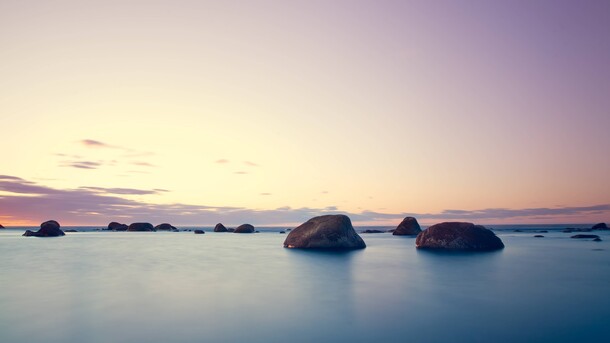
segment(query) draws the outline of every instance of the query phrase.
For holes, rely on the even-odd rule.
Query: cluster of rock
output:
[[[64,236],[65,234],[60,228],[60,224],[54,220],[51,220],[44,222],[40,225],[40,229],[35,232],[30,230],[26,230],[23,236],[46,237],[55,237]]]
[[[562,232],[566,233],[581,232],[602,231],[610,230],[610,228],[606,225],[608,224],[601,222],[603,223],[598,223],[594,225],[590,228],[565,228]]]

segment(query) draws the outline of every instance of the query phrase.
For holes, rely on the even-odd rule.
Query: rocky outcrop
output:
[[[218,223],[214,228],[214,232],[228,232],[227,228],[221,223]]]
[[[255,231],[254,227],[250,224],[243,224],[234,229],[234,233],[254,233]]]
[[[609,230],[609,228],[606,223],[598,223],[594,225],[593,225],[591,229],[594,230]]]
[[[170,231],[177,230],[177,228],[168,223],[163,223],[154,227],[154,230],[159,231]]]
[[[4,226],[0,224],[0,229],[5,229],[5,227]]]
[[[127,231],[135,231],[139,232],[154,231],[154,228],[152,224],[148,223],[133,223],[129,225]]]
[[[504,249],[504,243],[491,231],[482,226],[464,222],[446,222],[434,225],[423,231],[416,237],[416,247],[422,249],[437,249],[456,250],[479,251],[486,251]]]
[[[362,239],[356,232],[353,227],[350,218],[344,215],[325,215],[312,218],[291,231],[286,238],[284,242],[284,247],[289,248],[322,249],[361,249],[366,247],[365,243]]]
[[[193,231],[195,232],[193,233],[198,234],[205,234],[205,231],[203,230],[197,229]]]
[[[393,232],[393,235],[403,235],[416,236],[422,231],[420,226],[415,217],[406,217],[397,227]]]
[[[24,236],[47,237],[53,237],[64,236],[65,234],[60,228],[60,224],[54,220],[51,220],[44,222],[40,225],[40,229],[35,232],[28,230],[22,235]]]
[[[570,237],[570,238],[577,239],[592,239],[601,238],[597,235],[587,234],[578,234]]]
[[[117,231],[127,231],[128,229],[128,225],[119,223],[117,222],[113,222],[109,223],[107,228],[108,230]]]
[[[64,233],[75,233],[80,231],[73,229],[67,229],[62,231],[64,231]]]

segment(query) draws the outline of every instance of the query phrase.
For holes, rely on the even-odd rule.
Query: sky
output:
[[[356,225],[396,225],[409,214],[424,224],[455,220],[483,223],[592,223],[610,220],[610,1],[440,1],[50,1],[0,1],[0,225],[33,225],[52,218],[65,225],[105,225],[109,222],[169,222],[176,225],[211,225],[216,224],[293,225],[322,214],[346,213]]]

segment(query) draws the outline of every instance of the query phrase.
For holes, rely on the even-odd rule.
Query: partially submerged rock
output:
[[[464,222],[444,222],[432,226],[420,233],[416,239],[416,247],[422,249],[439,249],[454,250],[485,251],[503,249],[505,244],[491,231],[482,226]]]
[[[218,223],[214,228],[214,232],[228,232],[227,228],[221,223]]]
[[[254,233],[255,231],[254,226],[253,226],[250,224],[243,224],[234,229],[234,233]]]
[[[361,249],[367,247],[362,239],[356,232],[353,227],[350,218],[344,215],[325,215],[312,218],[291,231],[286,238],[284,242],[284,247],[289,248],[329,249]]]
[[[543,235],[534,235],[535,238],[542,238],[546,236]]]
[[[75,233],[80,231],[73,229],[67,229],[62,231],[66,232],[64,233],[68,232],[66,233]]]
[[[587,234],[578,234],[570,237],[570,238],[577,239],[592,239],[601,238],[597,235]]]
[[[420,226],[415,217],[406,217],[397,227],[393,232],[393,235],[403,235],[416,236],[422,231]]]
[[[372,229],[369,229],[361,231],[361,233],[365,234],[380,233],[384,233],[384,231]]]
[[[603,223],[598,223],[592,226],[591,230],[609,230],[610,228],[606,225],[608,224],[601,222]]]
[[[48,237],[53,237],[64,236],[65,234],[60,228],[60,224],[54,220],[51,220],[44,222],[40,225],[40,229],[38,231],[34,232],[30,230],[26,230],[23,236]]]
[[[116,231],[127,231],[128,229],[128,225],[119,223],[117,222],[110,222],[108,225],[107,229],[109,230]]]
[[[177,228],[168,223],[163,223],[154,227],[154,230],[161,231],[170,231],[177,230]]]
[[[154,228],[152,224],[150,223],[133,223],[129,225],[127,231],[134,231],[143,232],[150,231],[154,231]]]
[[[197,229],[193,231],[195,232],[193,233],[198,234],[205,234],[205,231],[203,230]]]

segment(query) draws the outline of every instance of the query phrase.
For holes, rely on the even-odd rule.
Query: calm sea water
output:
[[[69,233],[61,238],[20,237],[23,230],[0,230],[0,343],[99,342],[434,342],[610,342],[610,295],[610,232],[597,232],[603,242],[569,239],[570,234],[555,231],[544,234],[546,238],[533,238],[533,232],[513,232],[510,226],[496,231],[507,247],[502,251],[487,253],[443,253],[415,250],[414,238],[395,237],[387,233],[362,235],[368,246],[365,250],[342,253],[290,250],[281,247],[285,236],[271,230],[249,235],[207,232],[202,236],[189,232],[171,233],[89,232]],[[530,230],[546,227],[525,227]]]

